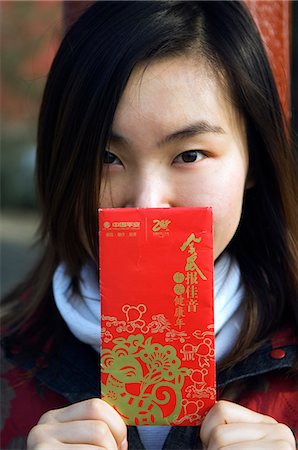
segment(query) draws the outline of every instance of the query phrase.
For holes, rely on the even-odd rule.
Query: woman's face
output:
[[[137,68],[131,76],[116,111],[112,129],[112,135],[105,157],[105,164],[101,189],[101,207],[176,207],[209,206],[213,207],[214,225],[214,260],[218,257],[232,239],[240,220],[248,167],[248,154],[244,122],[233,107],[224,89],[206,66],[186,57],[178,57],[161,60],[150,64],[145,71],[143,66]]]

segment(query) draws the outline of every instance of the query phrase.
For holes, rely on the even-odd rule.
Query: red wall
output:
[[[285,111],[289,113],[290,105],[290,53],[291,31],[291,2],[286,0],[273,0],[269,1],[251,0],[245,0],[259,27],[267,49],[275,76],[280,95]]]

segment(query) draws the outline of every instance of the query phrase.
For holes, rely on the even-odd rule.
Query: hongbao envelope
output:
[[[101,386],[102,398],[116,409],[128,425],[198,425],[215,401],[214,321],[213,306],[213,263],[212,208],[156,208],[99,209],[101,321]]]

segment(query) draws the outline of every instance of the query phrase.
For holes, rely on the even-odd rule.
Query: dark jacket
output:
[[[11,449],[17,450],[26,448],[26,438],[31,428],[36,424],[43,413],[54,408],[59,408],[75,402],[99,396],[99,363],[97,354],[91,347],[80,342],[66,329],[63,340],[54,359],[49,361],[42,355],[36,358],[24,358],[18,352],[17,348],[3,349],[4,357],[1,367],[1,385],[2,389],[1,402],[1,450]],[[298,430],[298,379],[284,374],[292,366],[298,353],[297,341],[289,328],[285,327],[255,353],[231,369],[217,375],[218,397],[234,401],[260,413],[267,414],[288,425],[295,434]],[[164,445],[163,449],[201,449],[201,444],[199,440],[197,427],[172,427]],[[129,450],[143,449],[136,427],[128,427]]]

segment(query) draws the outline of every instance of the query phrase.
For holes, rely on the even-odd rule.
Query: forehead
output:
[[[239,113],[234,106],[226,84],[221,75],[216,75],[205,61],[185,56],[180,56],[155,61],[137,66],[132,73],[117,108],[114,120],[113,128],[124,130],[130,121],[147,122],[146,126],[155,125],[166,130],[180,126],[182,122],[186,124],[198,120],[212,122],[218,121],[227,128],[242,128],[243,122]]]

